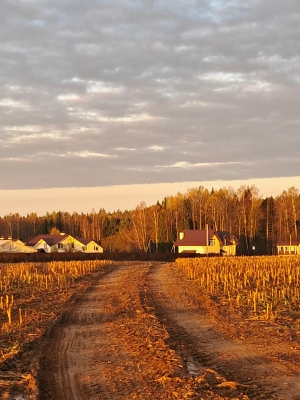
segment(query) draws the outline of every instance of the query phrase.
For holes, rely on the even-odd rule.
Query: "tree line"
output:
[[[4,237],[17,238],[26,242],[39,234],[64,232],[76,237],[86,237],[91,238],[102,245],[106,251],[115,252],[132,251],[171,252],[174,241],[179,237],[179,232],[185,229],[205,229],[206,223],[211,228],[217,231],[227,231],[236,235],[239,240],[238,254],[274,254],[277,240],[292,240],[299,239],[300,217],[300,199],[299,190],[294,187],[284,190],[278,196],[262,198],[256,186],[242,186],[235,190],[229,187],[216,190],[199,186],[173,196],[168,196],[154,205],[148,206],[143,201],[132,210],[116,211],[111,213],[102,208],[97,211],[93,210],[89,213],[54,211],[43,216],[39,216],[34,212],[24,216],[17,214],[10,214],[0,218],[0,234]]]

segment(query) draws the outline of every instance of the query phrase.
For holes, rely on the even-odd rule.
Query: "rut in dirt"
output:
[[[227,322],[219,314],[217,304],[208,296],[200,293],[193,283],[182,276],[179,271],[169,265],[164,268],[155,267],[149,272],[144,297],[144,304],[151,308],[157,317],[158,321],[166,326],[169,336],[167,343],[184,360],[187,371],[192,368],[195,373],[204,373],[209,370],[218,374],[225,378],[224,385],[229,382],[239,388],[252,399],[271,399],[300,400],[300,369],[296,374],[291,372],[286,366],[272,361],[268,356],[268,352],[259,353],[255,346],[236,340],[231,340],[224,336],[220,328],[220,323],[226,327]]]
[[[276,399],[295,400],[299,398],[295,394],[299,387],[295,386],[294,376],[289,378],[281,365],[271,363],[263,354],[259,354],[252,348],[226,338],[218,328],[220,321],[216,305],[207,297],[201,294],[194,284],[183,277],[173,264],[125,263],[110,268],[101,273],[87,292],[68,307],[52,328],[45,339],[43,356],[40,361],[39,384],[39,400],[128,399],[252,399]],[[282,388],[274,375],[273,368],[285,375],[286,387]]]

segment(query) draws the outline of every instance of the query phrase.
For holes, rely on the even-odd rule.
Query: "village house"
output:
[[[178,253],[211,254],[236,255],[236,247],[238,242],[236,237],[224,231],[215,231],[211,229],[206,230],[185,230],[179,234],[179,238],[174,244],[177,249]]]
[[[88,253],[92,253],[97,252],[101,253],[103,252],[103,248],[94,241],[95,240],[84,238],[78,238],[77,241],[82,244],[83,250],[84,252]]]
[[[299,255],[300,253],[300,240],[291,240],[289,241],[278,241],[276,245],[277,249],[277,254],[280,255]]]
[[[103,253],[103,249],[101,246],[91,239],[81,238],[75,238],[70,235],[63,233],[55,235],[47,234],[41,234],[37,236],[28,242],[26,246],[31,246],[38,251],[49,253],[54,252],[73,252],[96,253]]]
[[[31,253],[36,252],[36,250],[30,246],[26,246],[25,243],[18,239],[13,239],[10,237],[6,239],[4,237],[0,237],[0,252],[3,253]]]

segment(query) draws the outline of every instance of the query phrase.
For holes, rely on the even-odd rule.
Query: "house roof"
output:
[[[23,242],[17,239],[15,240],[9,240],[1,239],[0,242],[0,252],[17,253],[29,253],[36,252],[36,250],[31,247],[26,246]]]
[[[278,241],[276,244],[276,246],[298,246],[300,243],[300,241],[298,240],[294,240],[290,241],[289,240],[285,241]]]
[[[206,246],[206,230],[184,230],[183,233],[184,234],[183,239],[177,239],[175,243],[175,246]],[[215,231],[209,228],[208,233],[208,239],[211,239],[214,235],[218,236]]]
[[[61,235],[41,234],[30,240],[27,244],[29,246],[34,246],[41,240],[43,240],[51,247],[62,241],[68,237],[70,237],[70,235],[66,234]],[[77,241],[86,246],[90,243],[95,241],[94,240],[87,238],[76,238]]]
[[[85,238],[76,238],[77,240],[86,246],[87,245],[94,240],[91,239]]]
[[[183,239],[177,239],[174,246],[206,246],[206,230],[185,230],[182,232],[184,235]],[[212,229],[208,229],[208,240],[210,240],[215,234],[222,245],[228,244],[226,245],[232,244],[232,241],[235,240],[237,244],[237,238],[233,235],[225,231],[216,231]]]
[[[0,237],[0,243],[4,241],[15,242],[20,242],[24,244],[24,242],[23,242],[19,239],[13,239],[10,237],[6,238],[2,237]]]
[[[236,236],[231,234],[226,231],[218,231],[216,232],[219,237],[220,238],[223,245],[227,245],[232,244],[233,239],[237,244],[237,240]]]
[[[58,243],[62,241],[67,237],[70,236],[66,234],[62,235],[41,234],[31,240],[27,243],[27,246],[34,246],[41,240],[43,240],[51,247]]]

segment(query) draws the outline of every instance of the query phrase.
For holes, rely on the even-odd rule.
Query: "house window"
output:
[[[216,246],[216,240],[217,239],[213,238],[209,240],[209,246]]]
[[[98,251],[98,247],[96,246],[94,246],[94,250],[97,251]]]
[[[72,243],[71,246],[72,249],[76,248],[75,247],[74,243]]]
[[[58,243],[58,249],[63,249],[64,246],[63,243]]]

